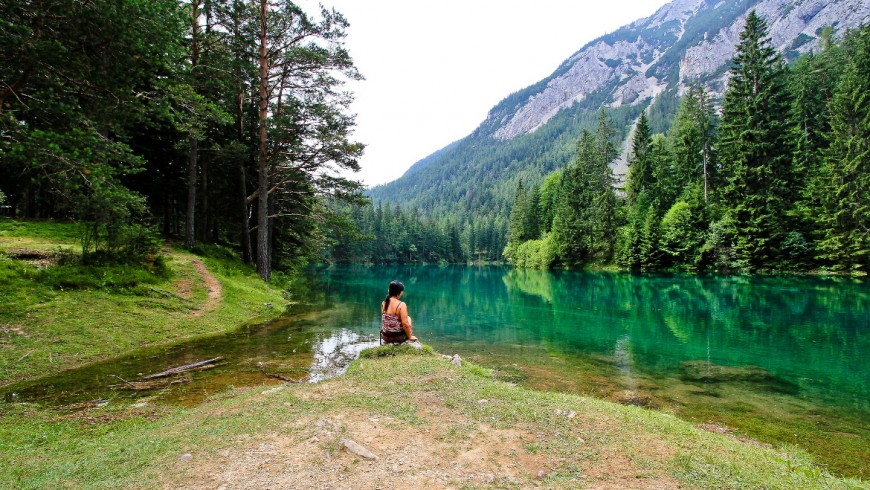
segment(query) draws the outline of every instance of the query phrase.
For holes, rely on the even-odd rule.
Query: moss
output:
[[[423,356],[431,356],[436,354],[429,345],[424,345],[419,349],[405,343],[401,344],[391,344],[365,349],[360,354],[360,358],[374,358],[396,356],[402,355]]]

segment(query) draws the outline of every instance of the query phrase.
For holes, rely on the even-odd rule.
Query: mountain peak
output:
[[[615,107],[622,105],[647,103],[668,88],[676,87],[681,94],[691,82],[701,82],[714,93],[721,94],[730,61],[746,16],[754,9],[769,22],[773,44],[790,59],[817,46],[819,34],[823,26],[831,26],[840,31],[856,26],[867,19],[870,9],[864,0],[747,0],[716,1],[706,0],[676,0],[662,7],[651,16],[636,21],[589,43],[563,63],[550,77],[514,95],[522,94],[514,104],[494,108],[484,126],[493,126],[492,137],[505,140],[532,132],[544,125],[560,111],[596,95],[600,105]]]
[[[471,135],[416,163],[402,179],[370,190],[373,199],[412,204],[430,212],[465,210],[476,215],[504,216],[517,179],[536,180],[571,161],[581,128],[594,125],[595,115],[602,107],[609,108],[623,138],[627,136],[632,123],[642,110],[659,110],[664,120],[676,110],[677,98],[693,83],[700,83],[715,96],[723,94],[731,60],[747,15],[753,10],[766,19],[772,43],[789,61],[817,47],[823,27],[830,26],[839,38],[849,29],[870,22],[870,5],[864,0],[673,0],[651,15],[591,41],[563,62],[549,77],[510,95],[490,110],[486,119]]]

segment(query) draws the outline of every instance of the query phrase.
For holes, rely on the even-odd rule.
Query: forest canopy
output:
[[[308,13],[291,2],[222,0],[26,1],[1,0],[0,7],[0,135],[0,185],[6,213],[17,217],[73,219],[81,223],[84,254],[132,258],[159,247],[155,231],[183,237],[188,248],[200,242],[228,243],[240,248],[246,261],[256,262],[260,276],[268,280],[273,267],[290,268],[317,254],[325,234],[342,222],[332,217],[324,199],[359,201],[361,184],[341,176],[340,170],[355,170],[364,146],[353,140],[354,117],[347,111],[353,95],[343,90],[344,81],[361,78],[343,44],[348,21],[334,9]]]

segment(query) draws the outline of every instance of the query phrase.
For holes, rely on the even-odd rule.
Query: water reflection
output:
[[[342,329],[316,342],[313,348],[314,359],[309,370],[309,380],[315,383],[344,373],[351,362],[359,357],[359,353],[366,348],[378,346],[381,341],[369,335],[363,335],[347,329]]]
[[[541,346],[550,354],[573,359],[610,356],[621,337],[631,338],[634,372],[655,376],[678,376],[682,361],[700,360],[728,366],[755,365],[800,387],[804,396],[864,411],[870,409],[870,369],[863,353],[870,351],[870,289],[862,280],[816,277],[725,277],[669,274],[636,276],[628,274],[517,270],[497,267],[470,268],[466,267],[348,267],[323,270],[324,291],[329,302],[352,304],[365,324],[391,279],[406,281],[406,301],[415,319],[415,328],[428,344],[474,355],[479,343],[486,352],[514,345]]]
[[[865,353],[870,351],[870,289],[863,279],[820,277],[755,277],[666,274],[642,275],[564,271],[530,271],[496,267],[337,267],[322,271],[326,301],[352,305],[362,322],[377,322],[371,314],[393,278],[406,283],[406,297],[418,336],[441,352],[454,353],[496,369],[499,377],[534,388],[573,392],[665,410],[697,422],[723,424],[768,442],[796,444],[816,454],[820,460],[850,474],[857,474],[870,463],[870,367]]]
[[[194,406],[212,395],[232,387],[256,386],[266,383],[278,383],[282,379],[316,382],[343,373],[361,350],[380,343],[369,327],[354,326],[352,319],[360,314],[354,309],[337,306],[325,309],[320,305],[297,305],[285,316],[263,323],[252,323],[225,335],[194,340],[183,344],[142,349],[129,355],[90,365],[41,379],[10,386],[0,389],[0,399],[9,402],[38,402],[48,406],[61,407],[98,399],[118,402],[146,397],[149,401]],[[168,383],[158,383],[150,389],[133,389],[133,383],[142,381],[146,375],[169,368],[193,363],[220,356],[224,359],[214,367],[165,379]]]

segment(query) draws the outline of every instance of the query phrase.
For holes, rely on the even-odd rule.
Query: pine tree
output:
[[[562,176],[560,197],[557,203],[553,226],[554,241],[559,259],[566,266],[581,266],[593,259],[593,214],[592,209],[595,204],[594,190],[591,182],[593,175],[591,171],[597,155],[597,146],[593,135],[585,128],[581,134],[577,149],[577,159],[565,169]]]
[[[541,232],[541,192],[539,184],[535,183],[528,193],[523,220],[524,224],[523,229],[523,240],[535,240],[540,238]]]
[[[541,227],[543,232],[547,233],[551,231],[553,222],[555,215],[558,198],[561,192],[561,188],[562,170],[554,172],[547,177],[544,184],[541,189]]]
[[[595,136],[595,156],[591,162],[590,175],[594,201],[592,222],[593,228],[593,245],[594,259],[605,262],[611,262],[614,256],[616,232],[617,200],[615,189],[616,179],[610,165],[617,156],[617,150],[613,140],[615,133],[611,120],[603,109],[599,112],[598,125]]]
[[[678,195],[692,183],[702,182],[704,190],[704,202],[708,201],[714,177],[712,172],[715,167],[713,160],[712,147],[715,137],[716,116],[708,94],[700,85],[693,85],[682,99],[669,134],[670,146],[673,152],[675,185]]]
[[[823,229],[823,239],[819,242],[820,257],[831,262],[835,268],[852,271],[867,271],[870,260],[870,179],[870,27],[864,27],[860,32],[857,51],[850,61],[838,85],[831,104],[831,131],[829,135],[830,146],[825,155],[825,164],[823,172],[824,190],[821,222]]]
[[[579,140],[576,160],[563,171],[560,187],[561,191],[553,224],[553,242],[560,261],[565,265],[578,267],[594,261],[610,262],[614,255],[617,202],[614,186],[615,179],[610,164],[616,155],[615,146],[612,141],[614,130],[604,110],[599,113],[599,124],[594,135],[584,129]]]
[[[664,135],[657,134],[652,137],[650,146],[649,161],[653,184],[649,189],[650,200],[659,214],[663,214],[676,200],[679,195],[685,191],[679,187],[679,177],[672,152]]]
[[[650,160],[651,142],[651,135],[647,117],[644,110],[639,117],[632,142],[632,149],[628,161],[629,171],[625,188],[627,202],[630,207],[636,205],[640,194],[648,190],[654,185],[652,168]]]
[[[525,222],[528,197],[522,181],[518,181],[510,217],[510,224],[508,242],[514,246],[517,246],[525,240]]]
[[[786,69],[781,58],[770,44],[765,21],[753,11],[747,17],[745,28],[741,34],[725,96],[719,146],[720,161],[727,180],[724,190],[726,217],[734,236],[734,249],[739,267],[748,270],[768,269],[779,265],[781,241],[791,228],[786,212],[794,202],[791,165],[791,144],[787,119],[783,115],[788,113],[789,101],[784,81]]]

